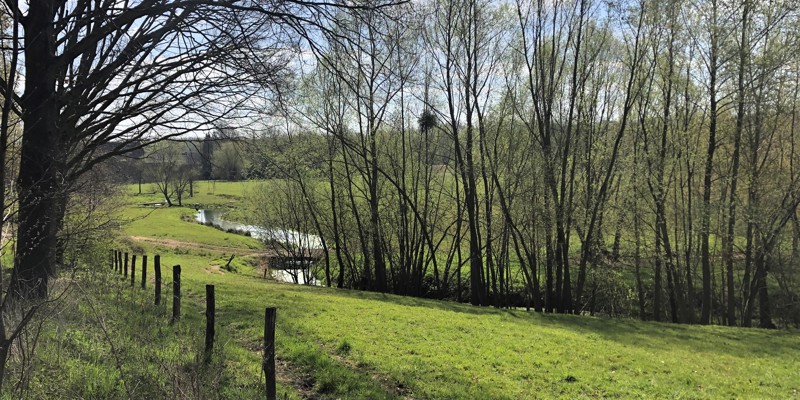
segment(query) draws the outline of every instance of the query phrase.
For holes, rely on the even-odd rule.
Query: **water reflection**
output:
[[[222,218],[224,211],[212,210],[198,210],[195,218],[197,222],[207,225],[212,225],[225,231],[248,232],[251,237],[266,243],[272,243],[274,249],[279,253],[287,253],[287,257],[283,260],[283,264],[296,263],[291,265],[283,265],[279,268],[272,268],[272,274],[275,279],[282,282],[321,286],[320,282],[311,274],[311,268],[314,262],[310,255],[322,249],[321,239],[315,235],[289,230],[263,227],[255,225],[244,224],[227,221]]]
[[[322,249],[322,243],[320,238],[316,235],[299,232],[292,230],[287,230],[275,228],[268,228],[255,225],[241,224],[228,221],[221,218],[224,212],[216,210],[197,210],[196,219],[199,223],[212,225],[226,231],[232,230],[242,232],[249,232],[252,237],[262,241],[274,241],[291,247],[297,249],[314,250],[318,250]]]

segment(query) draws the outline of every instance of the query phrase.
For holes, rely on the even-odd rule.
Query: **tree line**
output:
[[[295,90],[282,102],[286,128],[281,140],[252,142],[282,179],[279,190],[260,196],[262,221],[319,235],[326,255],[322,269],[327,285],[471,302],[475,306],[530,307],[540,312],[625,314],[647,320],[765,327],[798,324],[800,240],[797,112],[800,75],[797,28],[800,20],[795,2],[738,0],[670,1],[636,0],[610,3],[592,0],[490,2],[483,0],[426,1],[398,6],[384,13],[358,9],[339,12],[324,32],[329,41],[313,48],[318,60],[313,70],[298,76]]]
[[[800,249],[795,147],[798,82],[798,10],[793,1],[712,0],[682,1],[629,0],[618,2],[579,0],[490,2],[477,0],[349,3],[307,2],[165,2],[142,0],[123,4],[41,1],[22,9],[15,2],[3,2],[2,119],[0,123],[4,219],[15,231],[16,252],[9,293],[18,298],[46,298],[48,283],[64,260],[65,230],[80,191],[105,162],[167,139],[213,132],[216,126],[245,125],[265,114],[283,116],[287,146],[263,148],[257,165],[284,179],[271,213],[321,236],[328,285],[467,301],[477,305],[526,306],[546,312],[627,314],[645,319],[767,327],[797,322],[797,259]]]

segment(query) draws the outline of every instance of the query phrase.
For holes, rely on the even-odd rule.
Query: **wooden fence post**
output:
[[[161,274],[160,255],[155,255],[154,262],[155,284],[155,305],[160,305],[161,301],[161,287],[162,279]]]
[[[180,278],[181,268],[180,264],[173,266],[173,295],[172,318],[172,323],[175,323],[180,317],[180,304],[181,292],[180,294],[181,286]]]
[[[277,400],[276,389],[275,347],[276,308],[272,307],[267,307],[265,311],[264,340],[264,351],[262,361],[262,367],[264,371],[266,379],[266,400]]]
[[[131,279],[130,284],[131,287],[134,287],[135,283],[135,277],[136,263],[137,257],[136,255],[132,255],[131,271],[130,276]]]
[[[124,278],[127,279],[128,274],[129,256],[129,255],[126,251],[124,254]]]
[[[210,361],[214,343],[215,329],[215,285],[206,284],[206,327],[205,350],[205,360],[207,364]]]
[[[147,259],[148,259],[147,255],[143,255],[142,258],[141,282],[141,289],[145,290],[146,286],[146,282],[147,264]]]

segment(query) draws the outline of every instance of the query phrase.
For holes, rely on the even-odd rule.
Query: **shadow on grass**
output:
[[[611,319],[583,316],[529,312],[522,310],[508,310],[474,306],[452,302],[353,290],[313,287],[285,284],[281,289],[285,292],[298,292],[321,291],[328,294],[371,301],[384,302],[407,307],[418,307],[476,315],[493,315],[512,320],[517,323],[524,323],[561,329],[588,335],[598,335],[602,338],[628,346],[633,346],[655,351],[671,351],[683,349],[695,353],[723,354],[728,356],[744,358],[763,357],[785,357],[793,353],[800,357],[800,334],[792,331],[771,331],[752,328],[735,328],[719,326],[702,326],[640,321],[629,319]]]

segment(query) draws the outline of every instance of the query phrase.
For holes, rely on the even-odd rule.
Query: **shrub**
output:
[[[337,353],[341,354],[339,355],[344,355],[349,353],[352,349],[351,345],[347,339],[342,339],[340,343],[338,345],[336,349]]]

